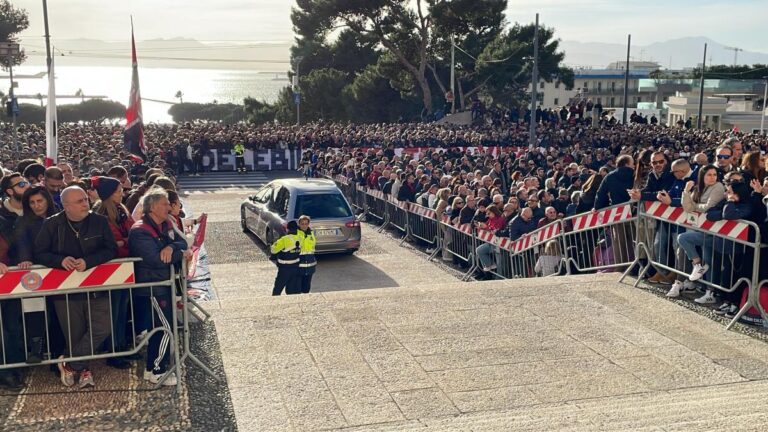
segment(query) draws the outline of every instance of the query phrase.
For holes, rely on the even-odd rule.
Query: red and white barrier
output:
[[[82,272],[47,268],[24,270],[11,270],[0,277],[0,296],[6,296],[33,292],[52,291],[60,291],[83,288],[128,284],[135,283],[134,262],[108,262]]]
[[[573,232],[577,232],[586,230],[609,224],[625,221],[632,218],[631,204],[628,203],[623,205],[619,205],[611,208],[583,214],[573,218]]]
[[[706,219],[706,215],[698,212],[686,212],[683,208],[670,206],[659,202],[646,201],[644,204],[645,212],[650,215],[670,222],[682,225],[694,226],[713,234],[737,240],[748,241],[749,230],[750,226],[746,223],[735,220],[710,221]]]
[[[511,245],[511,249],[515,252],[521,252],[531,248],[537,246],[554,238],[561,233],[561,225],[560,221],[557,221],[522,236]]]
[[[421,216],[427,217],[432,219],[436,219],[436,214],[435,210],[412,203],[409,211],[418,215]]]

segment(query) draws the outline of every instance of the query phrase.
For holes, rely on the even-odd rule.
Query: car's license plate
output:
[[[320,236],[335,236],[339,235],[339,233],[337,229],[319,229],[321,230],[317,230],[317,235]]]

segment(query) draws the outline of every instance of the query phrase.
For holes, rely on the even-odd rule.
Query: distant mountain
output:
[[[285,73],[289,68],[289,43],[256,42],[252,43],[220,43],[210,44],[187,38],[174,38],[137,41],[137,53],[140,66],[149,67],[256,70],[271,73]],[[62,41],[52,41],[56,49],[57,65],[78,66],[124,66],[130,63],[130,40],[118,42],[110,42],[88,39],[77,39]],[[40,47],[39,41],[35,41],[28,47],[23,46],[29,56],[26,65],[45,65],[45,49]]]
[[[707,54],[707,64],[720,64],[733,65],[734,51],[725,49],[725,45],[704,37],[687,37],[643,46],[631,45],[631,59],[636,60],[655,61],[665,68],[681,69],[687,67],[695,67],[702,62],[704,44],[708,43]],[[565,62],[572,67],[581,66],[590,66],[594,68],[603,68],[614,61],[626,61],[626,44],[616,43],[599,43],[568,41],[561,41],[561,48],[566,54]],[[738,64],[768,64],[768,53],[740,51],[738,55]]]

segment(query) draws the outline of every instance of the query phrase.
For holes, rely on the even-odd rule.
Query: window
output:
[[[602,82],[600,81],[597,82],[597,87],[598,91],[601,91],[602,89]]]
[[[611,91],[615,91],[616,84],[615,82],[611,82]]]
[[[555,88],[558,89],[560,89],[561,83],[562,82],[558,81],[557,80]]]
[[[601,98],[597,98],[597,104],[601,104],[602,106],[602,100]]]
[[[264,203],[268,202],[271,196],[272,192],[272,187],[270,186],[266,186],[260,190],[254,195],[255,201],[259,202]]]
[[[275,197],[269,206],[269,210],[283,217],[287,215],[288,206],[290,197],[289,191],[285,188],[279,188],[275,193]]]
[[[297,195],[294,218],[298,218],[302,215],[306,215],[313,219],[321,219],[344,218],[353,216],[351,210],[341,194],[337,193],[325,193],[321,194],[313,194]]]
[[[588,88],[588,82],[584,82],[584,84],[583,88],[586,89]]]
[[[642,97],[637,97],[636,100],[637,98],[637,103],[641,103],[642,101]]]
[[[542,81],[540,83],[540,89],[544,89],[545,87],[545,83],[546,82]]]
[[[554,98],[553,105],[559,105],[559,100],[558,98]]]
[[[612,97],[610,99],[610,106],[613,107],[615,106],[615,99],[616,98]]]

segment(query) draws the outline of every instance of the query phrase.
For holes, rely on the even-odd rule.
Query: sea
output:
[[[290,84],[285,73],[241,70],[171,68],[139,68],[139,77],[144,123],[172,123],[172,118],[168,113],[171,104],[180,102],[175,96],[181,90],[183,102],[209,103],[214,102],[243,104],[244,97],[251,97],[271,103],[275,101],[281,89]],[[85,67],[77,66],[55,66],[57,105],[80,102],[80,98],[65,98],[61,96],[74,96],[80,89],[85,96],[103,96],[127,105],[131,86],[131,68],[102,66]],[[23,78],[24,75],[35,75],[45,71],[45,66],[22,66],[14,68],[15,81],[19,84],[14,93],[21,96],[47,95],[48,83],[47,76],[36,78]],[[40,103],[39,98],[19,99],[19,103]],[[7,88],[7,83],[0,83],[0,87],[4,92]]]

